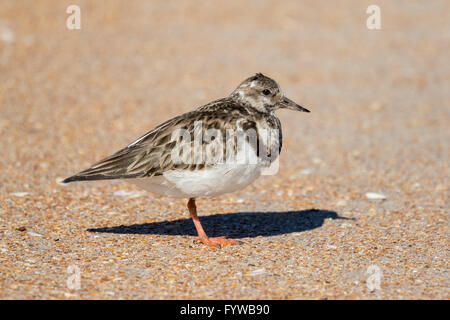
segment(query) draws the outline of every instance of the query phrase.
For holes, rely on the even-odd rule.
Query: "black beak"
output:
[[[298,111],[306,112],[310,112],[309,110],[297,104],[291,100],[286,97],[283,97],[281,101],[279,103],[281,108],[285,108]]]

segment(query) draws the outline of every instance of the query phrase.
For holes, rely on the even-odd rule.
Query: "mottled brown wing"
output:
[[[160,169],[160,163],[163,158],[163,152],[168,146],[165,144],[170,140],[172,130],[181,123],[187,114],[186,114],[167,121],[140,137],[129,145],[110,156],[103,159],[89,168],[76,174],[64,180],[63,183],[75,181],[133,178],[154,172]]]
[[[123,149],[97,163],[91,167],[79,173],[64,180],[63,184],[74,181],[116,179],[158,176],[169,170],[177,170],[186,169],[191,170],[205,166],[205,164],[199,163],[192,164],[181,162],[174,162],[171,155],[172,150],[179,141],[172,140],[172,133],[177,129],[184,129],[189,132],[193,143],[194,137],[194,127],[196,122],[202,122],[202,133],[211,128],[222,129],[235,128],[237,119],[242,119],[243,115],[239,112],[234,111],[236,107],[219,101],[215,101],[209,105],[204,106],[196,110],[172,119],[160,125]],[[207,147],[207,143],[202,143],[203,150]],[[223,104],[221,108],[216,108],[219,103]]]

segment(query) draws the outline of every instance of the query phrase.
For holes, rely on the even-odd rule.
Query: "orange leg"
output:
[[[222,246],[230,244],[237,244],[237,241],[231,239],[227,239],[224,237],[214,237],[212,238],[207,236],[203,228],[197,215],[195,200],[194,198],[190,198],[187,205],[190,215],[193,221],[198,234],[197,240],[207,245],[212,246],[217,246],[221,245]]]

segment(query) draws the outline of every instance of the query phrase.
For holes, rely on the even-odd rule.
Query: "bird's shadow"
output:
[[[280,212],[246,212],[217,214],[206,216],[201,216],[200,220],[208,236],[214,237],[219,236],[224,236],[237,239],[242,238],[264,236],[272,236],[310,230],[317,228],[323,225],[325,219],[338,219],[353,220],[355,219],[342,217],[333,211],[312,209],[308,210]],[[130,225],[126,226],[122,225],[118,226],[88,229],[88,232],[126,234],[146,234],[169,235],[198,235],[190,218],[171,221],[166,221],[150,223]]]

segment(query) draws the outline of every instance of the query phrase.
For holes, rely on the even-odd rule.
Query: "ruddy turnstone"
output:
[[[214,246],[237,243],[236,241],[222,237],[208,237],[203,228],[197,215],[195,197],[210,197],[242,189],[257,179],[265,168],[269,167],[278,157],[282,144],[282,134],[280,121],[273,112],[281,107],[304,112],[310,112],[284,96],[278,84],[270,78],[259,73],[242,82],[229,96],[209,103],[194,110],[164,122],[129,145],[85,170],[64,180],[63,183],[91,180],[125,179],[148,191],[173,198],[189,198],[187,206],[198,234],[198,239],[205,244]]]

